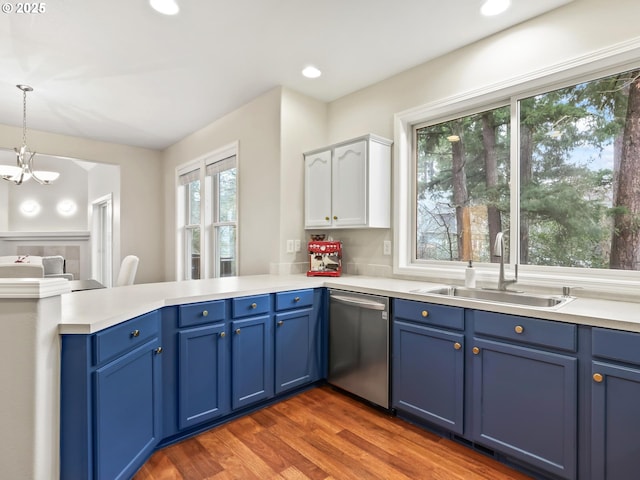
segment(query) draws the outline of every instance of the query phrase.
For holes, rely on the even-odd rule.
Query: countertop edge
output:
[[[558,309],[550,309],[495,303],[436,295],[410,293],[418,287],[442,285],[437,283],[389,278],[358,276],[326,277],[308,277],[304,275],[256,275],[241,277],[137,285],[113,289],[78,292],[62,295],[62,317],[58,329],[60,334],[91,334],[148,312],[169,306],[308,288],[326,287],[332,289],[342,289],[357,292],[456,307],[478,309],[499,313],[551,320],[575,324],[640,332],[640,304],[636,303],[578,297]]]

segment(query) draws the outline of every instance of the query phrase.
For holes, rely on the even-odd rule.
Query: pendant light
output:
[[[29,150],[26,141],[27,132],[26,113],[26,93],[33,91],[33,87],[26,85],[20,84],[16,87],[23,92],[23,138],[22,147],[14,149],[17,155],[17,166],[0,165],[0,175],[5,180],[10,181],[18,185],[32,178],[40,184],[44,185],[49,184],[59,177],[59,173],[48,171],[33,171],[33,159],[36,153]]]

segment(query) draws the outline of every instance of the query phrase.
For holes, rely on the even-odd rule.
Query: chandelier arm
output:
[[[23,92],[23,125],[22,147],[14,149],[17,155],[16,160],[17,166],[20,171],[14,175],[2,175],[3,179],[14,183],[19,186],[25,181],[32,177],[38,183],[42,185],[48,185],[58,178],[59,173],[55,172],[43,171],[36,172],[33,167],[33,160],[36,153],[29,150],[27,143],[27,110],[26,101],[27,93],[34,90],[29,85],[19,84],[15,86]],[[42,179],[38,174],[43,175]]]

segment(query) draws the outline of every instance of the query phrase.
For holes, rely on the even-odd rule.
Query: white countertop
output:
[[[640,303],[578,297],[558,309],[550,309],[502,304],[452,297],[411,293],[414,289],[439,285],[435,283],[388,278],[359,276],[325,277],[308,277],[304,275],[257,275],[211,279],[134,285],[125,287],[82,291],[62,294],[62,316],[59,328],[60,334],[90,334],[143,314],[166,306],[298,289],[323,287],[343,289],[359,292],[461,307],[471,308],[578,324],[640,332]]]

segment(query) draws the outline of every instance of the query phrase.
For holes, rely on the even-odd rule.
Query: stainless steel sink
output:
[[[564,296],[544,295],[532,294],[520,292],[486,289],[480,289],[450,286],[445,287],[423,288],[410,291],[412,293],[449,296],[499,303],[503,303],[542,308],[558,308],[572,300],[575,297]]]

